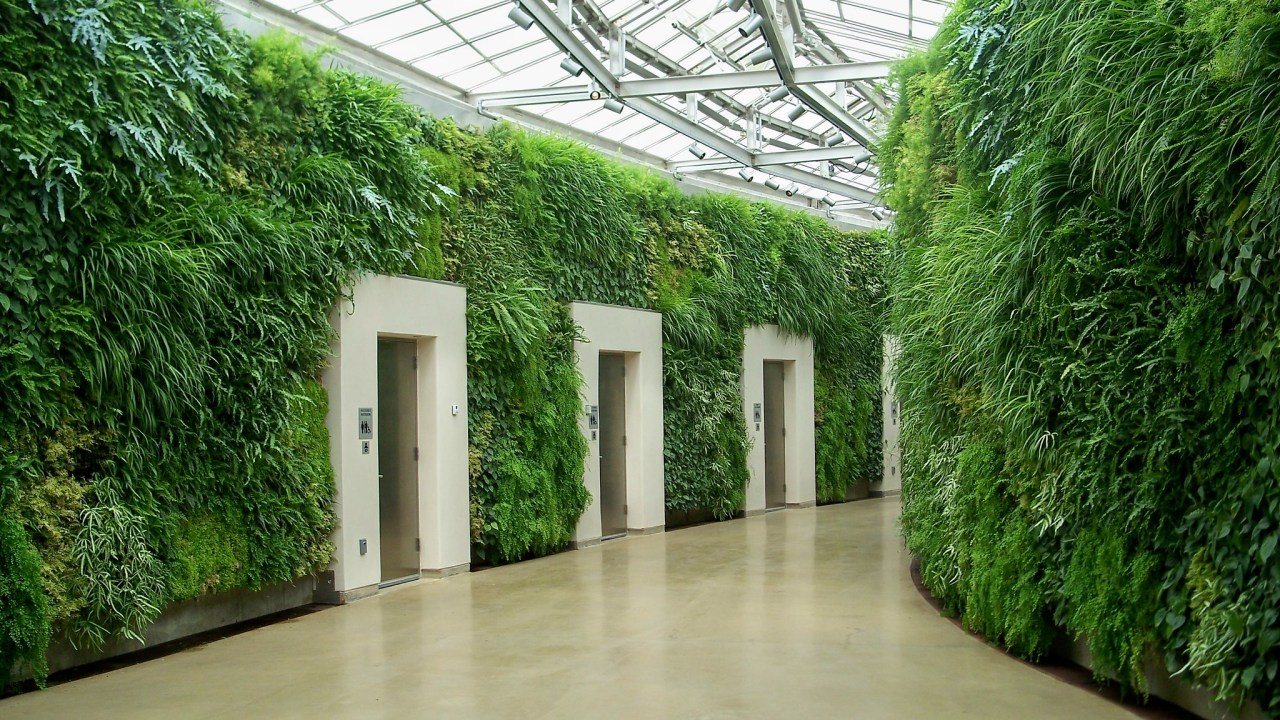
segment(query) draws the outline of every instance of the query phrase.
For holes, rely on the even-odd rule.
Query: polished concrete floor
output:
[[[782,511],[760,517],[608,542],[601,546],[488,571],[407,585],[353,604],[318,612],[144,663],[0,702],[0,718],[157,718],[187,720],[202,718],[708,718],[1039,718],[1132,718],[1125,709],[1018,662],[976,640],[936,614],[915,590],[895,525],[899,504],[890,498],[816,509]]]

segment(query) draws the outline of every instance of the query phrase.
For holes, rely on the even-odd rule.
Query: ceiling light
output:
[[[787,197],[791,197],[799,192],[799,186],[794,183],[786,189],[785,193]]]
[[[700,160],[705,158],[707,154],[705,149],[701,148],[699,144],[695,142],[688,147],[688,152]]]
[[[754,14],[739,26],[738,30],[742,37],[748,37],[762,27],[764,20],[762,15]]]
[[[838,201],[838,197],[833,194],[829,193],[820,198],[822,202],[829,207],[833,207]]]
[[[882,221],[885,219],[884,213],[877,209],[872,209],[871,213],[877,220]]]
[[[775,177],[770,177],[764,182],[765,186],[772,190],[779,190],[781,187],[781,183],[779,179]]]
[[[749,55],[748,64],[755,65],[762,64],[773,59],[773,54],[771,50],[768,46],[766,46]]]
[[[743,167],[738,171],[738,175],[747,182],[752,182],[754,178],[752,171],[748,167]]]
[[[793,122],[797,121],[806,111],[805,105],[797,104],[787,115],[788,119]]]
[[[535,22],[534,18],[530,15],[517,3],[511,9],[508,14],[508,19],[525,30],[530,29]]]
[[[622,113],[625,106],[623,103],[615,98],[610,98],[605,100],[603,107],[608,110],[615,113]]]
[[[727,6],[731,11],[736,12],[740,10],[745,5],[745,0],[728,0]]]
[[[825,145],[828,147],[833,147],[845,141],[844,134],[837,132],[825,140]]]
[[[769,102],[777,102],[787,97],[790,93],[789,89],[785,86],[780,86],[767,95]]]
[[[589,94],[590,100],[600,100],[603,96],[600,90],[596,89],[592,89]]]
[[[566,56],[562,60],[559,65],[565,72],[573,76],[580,76],[584,71],[584,67],[570,56]]]

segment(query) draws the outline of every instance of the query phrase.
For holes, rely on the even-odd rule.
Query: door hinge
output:
[[[415,538],[415,551],[421,552],[421,542],[420,538]]]
[[[624,515],[630,514],[629,513],[629,509],[628,505],[624,503]]]
[[[627,436],[624,434],[622,437],[622,445],[625,446],[627,445]]]
[[[418,447],[414,447],[413,452],[413,457],[414,461],[418,461],[419,459],[419,449]]]
[[[416,354],[412,356],[412,366],[415,371],[418,367],[418,358]]]
[[[786,429],[784,426],[781,431],[781,436],[785,438],[786,436]]]

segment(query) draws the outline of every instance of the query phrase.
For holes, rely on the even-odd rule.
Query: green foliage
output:
[[[879,413],[873,410],[879,395],[880,347],[883,318],[883,237],[838,232],[816,218],[721,195],[685,196],[672,184],[652,174],[614,164],[572,142],[498,126],[482,134],[471,134],[446,121],[433,121],[424,130],[433,167],[458,188],[440,229],[445,278],[469,287],[468,344],[470,366],[472,529],[475,556],[483,562],[506,562],[564,547],[587,500],[580,482],[584,446],[576,429],[580,405],[572,346],[574,334],[561,304],[576,300],[649,308],[663,312],[664,426],[667,510],[702,510],[728,518],[744,504],[748,444],[740,383],[743,328],[768,321],[815,338],[818,372],[824,388],[819,456],[823,458],[824,501],[843,499],[848,485],[879,473]]]
[[[899,211],[893,254],[893,329],[904,341],[897,385],[903,401],[904,531],[931,590],[970,625],[1030,657],[1043,652],[1047,618],[1088,639],[1100,674],[1111,674],[1142,691],[1141,664],[1151,649],[1163,655],[1168,666],[1232,700],[1255,699],[1270,713],[1280,711],[1280,565],[1275,554],[1280,511],[1276,461],[1280,357],[1274,354],[1280,280],[1274,271],[1280,203],[1280,106],[1280,2],[972,0],[957,5],[928,52],[899,66],[902,98],[882,152],[891,202]]]
[[[282,33],[249,39],[224,31],[211,7],[186,0],[115,3],[68,0],[0,0],[0,159],[7,170],[0,183],[0,449],[0,673],[23,662],[41,675],[50,631],[94,645],[116,635],[137,638],[167,603],[236,588],[258,588],[321,570],[330,563],[334,490],[320,373],[330,350],[329,310],[361,274],[403,272],[467,285],[473,554],[476,561],[501,564],[565,547],[590,499],[581,480],[587,446],[578,430],[582,404],[568,301],[582,300],[663,311],[668,508],[730,515],[743,505],[747,444],[740,381],[743,328],[766,321],[814,337],[819,381],[824,499],[842,498],[846,485],[879,471],[878,380],[883,315],[882,236],[838,232],[812,216],[723,196],[688,197],[657,175],[620,165],[573,142],[500,125],[481,133],[422,116],[391,85],[333,68]]]

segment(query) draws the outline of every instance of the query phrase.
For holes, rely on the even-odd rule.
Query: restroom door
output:
[[[417,404],[416,341],[393,338],[378,338],[378,408],[377,441],[378,451],[381,584],[386,585],[418,577],[420,571],[419,554]]]
[[[599,502],[601,514],[602,534],[605,538],[625,534],[627,530],[626,477],[626,432],[625,355],[600,353],[599,360],[600,449],[600,493]]]
[[[784,389],[785,367],[783,362],[773,361],[764,361],[764,401],[763,405],[766,508],[780,508],[785,506],[785,459],[786,455],[785,398]]]

